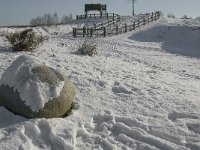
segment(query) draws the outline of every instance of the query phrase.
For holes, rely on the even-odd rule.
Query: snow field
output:
[[[158,21],[138,30],[122,35],[104,38],[88,38],[87,41],[93,43],[97,43],[98,55],[92,57],[79,55],[77,52],[78,46],[86,40],[81,38],[74,39],[69,32],[65,33],[58,28],[58,35],[52,35],[54,29],[47,28],[46,33],[51,36],[46,42],[33,53],[25,53],[34,56],[44,61],[48,65],[58,70],[70,78],[75,84],[77,88],[77,94],[75,100],[75,107],[70,116],[65,118],[43,119],[35,119],[29,120],[11,113],[4,108],[0,106],[0,149],[48,149],[100,149],[104,150],[126,149],[135,150],[148,149],[155,150],[159,149],[164,150],[174,149],[187,150],[191,149],[193,150],[200,149],[200,117],[199,113],[200,107],[200,62],[198,54],[199,50],[198,35],[199,31],[189,32],[194,28],[190,23],[180,20],[170,20],[162,19]],[[8,50],[10,45],[0,37],[1,50],[0,57],[0,76],[3,72],[16,57],[26,52],[14,53]],[[190,43],[190,38],[197,41],[192,44],[192,49],[198,55],[192,56],[186,53],[180,53],[187,51],[180,45]],[[180,34],[184,30],[188,31],[186,38],[176,43],[177,38],[177,33]],[[186,26],[185,29],[173,30],[179,26]],[[165,38],[158,36],[164,31]],[[170,31],[167,30],[168,26],[173,26]],[[174,48],[172,52],[167,49]],[[160,26],[166,26],[166,28],[160,28]],[[169,44],[164,47],[163,44]],[[158,30],[154,29],[158,26]]]

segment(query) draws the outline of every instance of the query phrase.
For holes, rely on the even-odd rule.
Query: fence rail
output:
[[[106,13],[106,15],[105,15],[107,19],[106,21],[99,23],[92,25],[94,26],[89,26],[81,28],[73,28],[73,37],[81,36],[85,37],[86,36],[90,36],[92,37],[94,35],[101,35],[106,36],[106,28],[104,28],[112,25],[120,21],[120,16],[118,14],[110,13]],[[102,15],[96,14],[88,14],[89,18],[93,16],[99,16],[97,15],[101,16]],[[78,18],[85,19],[83,18],[81,17],[86,15],[79,15]]]
[[[105,37],[108,35],[115,35],[128,32],[129,31],[135,30],[140,27],[145,25],[156,20],[160,18],[160,12],[158,11],[154,13],[152,13],[148,16],[144,18],[137,20],[136,20],[130,24],[126,24],[126,23],[121,26],[116,26],[112,28],[115,28],[111,31],[109,31],[106,27],[113,25],[112,26],[117,22],[120,21],[120,16],[115,14],[113,14],[113,18],[104,22],[96,24],[94,24],[94,26],[85,27],[81,28],[73,28],[73,37],[83,36],[82,37],[88,36],[92,37],[93,36],[101,36]]]
[[[114,14],[112,13],[107,13],[105,14],[92,14],[78,15],[76,16],[76,20],[78,20],[90,18],[96,18],[94,19],[99,18],[107,18],[107,19],[112,15]]]

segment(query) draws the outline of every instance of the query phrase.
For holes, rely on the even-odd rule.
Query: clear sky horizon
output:
[[[84,3],[98,3],[107,4],[107,11],[110,13],[116,13],[122,15],[131,15],[132,11],[131,3],[128,2],[128,0],[0,0],[0,25],[18,25],[29,24],[30,20],[35,17],[39,16],[43,16],[44,13],[50,13],[52,14],[56,11],[61,18],[64,15],[68,15],[72,13],[74,17],[78,14],[84,14]],[[200,16],[200,0],[144,0],[136,0],[135,7],[135,14],[142,13],[146,13],[156,11],[158,10],[164,12],[165,16],[169,13],[173,14],[177,17],[181,17],[184,15],[195,18],[195,17]]]

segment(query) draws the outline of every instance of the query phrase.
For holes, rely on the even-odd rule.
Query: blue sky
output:
[[[84,3],[100,3],[108,5],[108,12],[113,13],[117,13],[121,15],[131,15],[131,4],[126,0],[0,0],[0,25],[10,25],[29,24],[32,17],[41,16],[45,13],[52,13],[52,14],[56,11],[60,17],[64,15],[68,15],[70,12],[74,16],[78,14],[84,14]],[[136,0],[135,7],[135,13],[143,13],[155,11],[160,10],[165,14],[172,13],[176,15],[174,16],[180,17],[186,14],[191,17],[195,17],[200,16],[200,0]]]

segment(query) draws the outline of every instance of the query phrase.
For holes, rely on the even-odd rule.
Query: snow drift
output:
[[[169,53],[185,56],[200,58],[200,26],[196,25],[188,25],[188,22],[179,21],[179,23],[174,24],[170,24],[170,20],[166,21],[167,20],[162,20],[166,22],[156,26],[153,26],[135,34],[129,38],[137,41],[144,42],[161,42],[162,44],[162,49]]]

